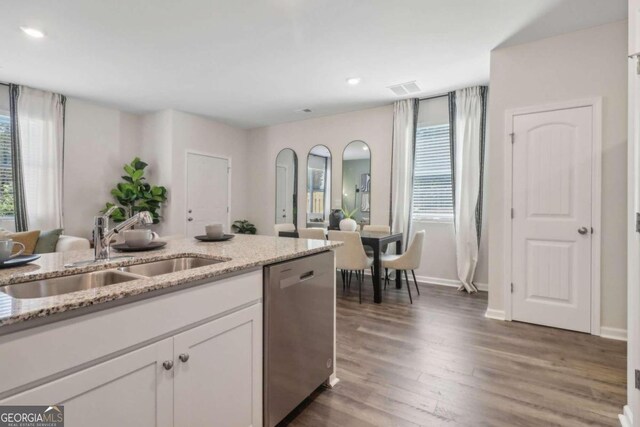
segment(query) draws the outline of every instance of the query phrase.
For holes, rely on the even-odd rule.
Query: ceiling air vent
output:
[[[403,96],[415,93],[422,91],[415,81],[403,83],[396,85],[391,86],[387,87],[396,95],[399,96]]]

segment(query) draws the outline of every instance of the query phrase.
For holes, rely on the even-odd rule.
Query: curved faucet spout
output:
[[[115,234],[133,227],[138,224],[143,224],[147,225],[153,223],[153,217],[149,211],[141,211],[130,218],[115,226],[112,230],[108,230],[108,216],[104,215],[95,218],[94,237],[94,247],[95,261],[105,260],[109,260],[110,256],[110,244],[111,240]]]

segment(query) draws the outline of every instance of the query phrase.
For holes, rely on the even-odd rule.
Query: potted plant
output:
[[[233,231],[237,234],[256,234],[257,230],[255,225],[246,220],[236,220],[232,225]]]
[[[339,226],[341,231],[356,231],[357,227],[357,223],[354,219],[355,215],[358,210],[357,208],[350,212],[345,202],[345,208],[341,209],[344,216],[344,219],[341,220]]]
[[[118,205],[114,203],[108,202],[102,212],[104,213],[113,206],[118,206],[118,209],[114,210],[110,217],[115,222],[122,222],[139,212],[144,211],[148,211],[152,215],[154,224],[159,223],[160,219],[159,211],[161,206],[167,199],[167,190],[165,187],[152,185],[146,182],[144,175],[144,170],[148,165],[137,157],[130,163],[124,165],[124,170],[127,174],[122,176],[124,182],[118,183],[111,193],[115,199]]]

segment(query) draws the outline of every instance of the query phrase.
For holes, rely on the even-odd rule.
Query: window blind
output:
[[[451,152],[450,145],[449,124],[436,125],[416,128],[416,139],[414,173],[412,219],[417,220],[452,220],[453,216],[452,182],[451,175]]]
[[[13,198],[12,175],[11,144],[10,116],[0,114],[0,217],[13,217]]]

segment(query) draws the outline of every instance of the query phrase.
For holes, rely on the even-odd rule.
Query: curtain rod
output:
[[[447,97],[448,95],[448,93],[444,93],[444,94],[430,96],[417,99],[420,101],[434,99],[442,97]]]

